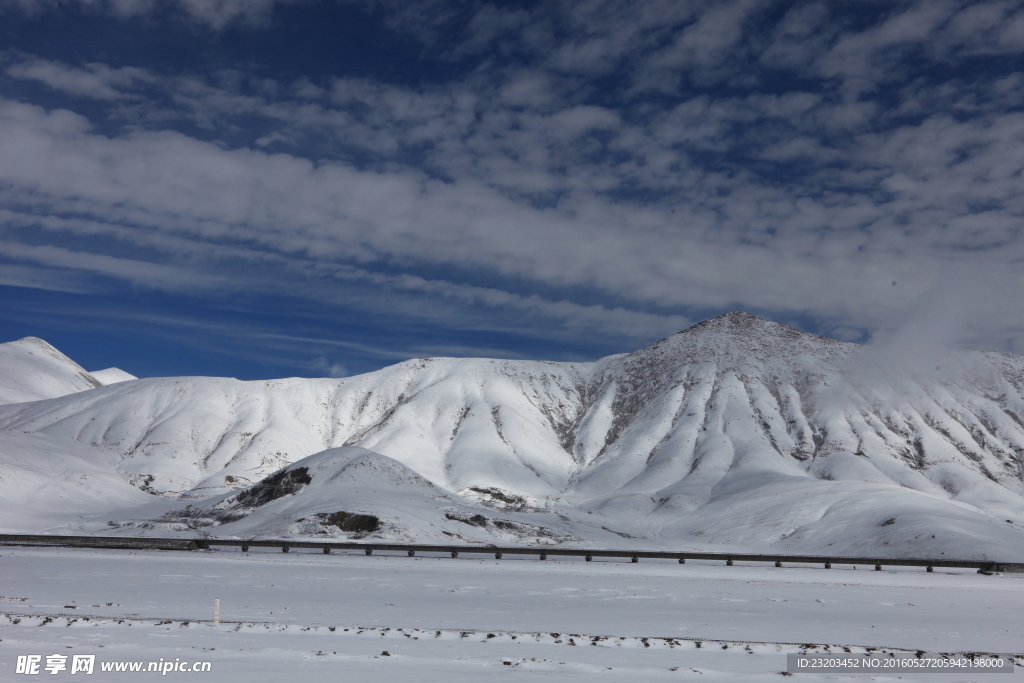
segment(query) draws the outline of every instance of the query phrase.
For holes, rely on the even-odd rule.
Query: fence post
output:
[[[214,602],[214,625],[217,626],[219,625],[220,617],[220,600],[218,597]]]

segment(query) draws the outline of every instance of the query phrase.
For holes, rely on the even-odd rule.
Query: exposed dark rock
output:
[[[237,499],[238,504],[247,507],[259,507],[284,496],[296,493],[312,481],[307,467],[299,467],[294,469],[281,471],[266,478],[249,488],[239,493]]]
[[[457,521],[471,525],[482,527],[486,527],[488,520],[483,515],[477,514],[470,517],[462,517],[446,512],[445,517],[450,520]]]
[[[524,511],[528,509],[528,503],[526,498],[498,488],[488,487],[470,487],[469,490],[488,497],[481,501],[484,505],[488,505],[492,507],[506,508],[518,511]]]
[[[147,493],[154,494],[158,494],[158,491],[154,490],[151,486],[155,479],[155,476],[150,474],[134,474],[129,477],[128,483],[133,486]]]
[[[376,531],[380,528],[380,520],[375,516],[367,514],[351,513],[342,511],[331,513],[318,513],[316,516],[325,524],[335,526],[342,531],[348,532],[365,533],[370,533]]]

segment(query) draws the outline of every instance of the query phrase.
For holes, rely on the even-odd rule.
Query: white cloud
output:
[[[543,125],[551,128],[557,135],[572,138],[596,129],[617,129],[621,123],[621,117],[615,112],[602,107],[590,106],[578,106],[560,111],[547,119]]]
[[[765,4],[764,0],[734,0],[729,2],[714,3],[698,16],[697,20],[682,30],[669,47],[655,54],[652,60],[652,66],[675,68],[691,66],[707,67],[721,65],[727,52],[734,52],[741,48],[738,44],[743,34],[743,23],[748,20],[751,13]]]
[[[553,96],[549,77],[541,73],[534,73],[520,75],[504,85],[500,91],[502,100],[512,105],[519,106],[525,106],[542,107],[552,102]]]
[[[933,37],[936,31],[957,10],[957,3],[943,0],[930,0],[901,12],[884,22],[861,32],[842,37],[818,62],[824,74],[860,77],[873,81],[892,76],[893,59],[885,59],[892,50],[908,45],[921,44]]]
[[[134,127],[100,136],[83,115],[0,101],[0,199],[19,210],[2,216],[11,230],[28,232],[35,220],[45,235],[66,232],[93,241],[81,259],[34,244],[7,254],[20,263],[144,280],[144,263],[155,263],[162,287],[184,287],[189,273],[218,272],[228,263],[244,263],[256,279],[317,301],[333,301],[326,279],[418,302],[432,301],[448,315],[457,307],[503,311],[516,321],[541,318],[562,332],[656,334],[684,325],[689,317],[672,311],[746,307],[830,319],[847,330],[887,330],[939,285],[978,289],[976,271],[984,271],[988,318],[960,325],[974,338],[1005,339],[1022,307],[1013,294],[1020,287],[1024,121],[1019,112],[1019,73],[972,79],[906,79],[908,56],[942,66],[983,50],[971,37],[980,30],[991,38],[985,50],[1013,54],[1017,9],[1009,3],[895,3],[885,18],[859,30],[843,30],[829,3],[810,3],[791,9],[776,27],[756,26],[766,3],[619,3],[594,1],[544,7],[536,17],[483,5],[460,13],[446,5],[420,4],[391,18],[448,56],[493,50],[518,58],[488,61],[450,82],[401,86],[365,77],[276,81],[238,71],[177,75],[21,58],[7,75],[38,80],[69,94],[106,100],[111,117]],[[182,4],[199,19],[218,26],[271,3]],[[231,147],[173,131],[182,121],[201,127],[215,141],[225,130],[238,134],[243,120],[260,122],[248,142]],[[469,27],[454,45],[431,44],[445,21]],[[770,80],[777,69],[793,79],[793,88],[748,85]],[[591,78],[618,77],[618,85],[599,92]],[[678,89],[684,75],[703,85],[698,93]],[[314,273],[317,284],[302,292],[300,273]],[[98,242],[115,237],[117,248],[104,255]]]
[[[113,257],[107,255],[76,251],[54,246],[30,246],[22,244],[0,241],[0,256],[16,262],[25,262],[69,270],[83,270],[140,285],[148,288],[179,292],[196,293],[213,288],[224,288],[230,284],[227,279],[210,274],[199,274],[175,267],[149,262]],[[26,282],[18,286],[26,286]]]
[[[294,3],[303,0],[65,0],[61,3],[44,0],[0,0],[0,10],[16,10],[31,14],[59,11],[64,4],[89,11],[107,13],[120,17],[131,17],[150,13],[157,9],[173,7],[191,20],[204,24],[218,31],[235,22],[256,25],[265,25],[275,5]]]
[[[126,91],[140,83],[151,83],[156,79],[146,70],[132,67],[112,68],[104,64],[91,63],[79,68],[38,58],[29,58],[10,65],[5,70],[6,74],[13,78],[39,81],[57,90],[76,96],[107,100],[119,99],[126,96]]]
[[[885,161],[930,174],[917,191],[889,185],[898,197],[885,208],[838,195],[819,202],[795,203],[775,189],[733,182],[726,197],[692,198],[679,214],[612,203],[582,191],[566,209],[537,209],[514,201],[471,179],[442,184],[415,173],[367,173],[339,164],[314,164],[293,156],[221,148],[174,133],[135,133],[117,140],[94,135],[83,118],[9,102],[0,105],[0,159],[34,160],[0,165],[0,178],[45,199],[51,213],[86,213],[115,225],[127,217],[140,228],[178,237],[200,253],[207,244],[249,243],[271,256],[300,261],[383,261],[412,268],[429,263],[475,267],[559,286],[585,286],[659,306],[725,307],[736,304],[779,310],[807,310],[826,317],[837,312],[856,324],[871,325],[897,313],[906,302],[875,283],[900,279],[912,297],[927,289],[951,259],[964,261],[965,255],[942,252],[950,239],[977,243],[980,228],[992,231],[1000,222],[957,223],[958,197],[972,192],[964,177],[978,173],[953,162],[952,150],[934,146],[935,131],[904,131],[865,140],[865,156],[875,166]],[[338,267],[335,273],[389,288],[435,295],[473,305],[512,308],[586,327],[660,329],[685,323],[622,309],[606,309],[408,276],[383,276]],[[153,277],[164,287],[197,287],[192,270],[149,268],[146,263],[45,248],[17,249],[8,244],[7,257],[67,268],[90,268],[106,275],[141,281]],[[1006,140],[1013,120],[976,130],[939,122],[946,140]],[[998,167],[987,155],[998,154],[1008,165],[1003,171],[1001,200],[1012,203],[1013,151],[978,147],[978,163]],[[1018,250],[1001,246],[1005,267],[985,256],[990,275],[1017,280],[1012,261]],[[892,219],[913,215],[925,201],[930,211],[901,225]],[[768,227],[777,229],[773,237],[750,239]],[[165,258],[181,253],[179,245],[165,245]],[[992,239],[1010,239],[1003,227]],[[1016,311],[1011,296],[1003,304]]]

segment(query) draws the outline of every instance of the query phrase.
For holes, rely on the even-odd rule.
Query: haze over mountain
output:
[[[5,529],[24,531],[228,535],[378,537],[415,541],[527,542],[690,548],[721,547],[846,554],[1024,557],[1024,357],[990,352],[950,352],[926,369],[898,367],[872,356],[864,347],[817,336],[738,312],[708,320],[636,352],[585,363],[421,358],[345,379],[288,379],[254,382],[202,377],[134,380],[0,408],[0,450]],[[40,370],[25,363],[23,385]]]

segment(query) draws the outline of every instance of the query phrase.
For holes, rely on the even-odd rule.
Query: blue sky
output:
[[[414,356],[467,356],[583,360],[635,349],[713,315],[739,309],[829,336],[867,343],[1024,351],[1021,226],[1024,213],[1024,7],[1021,2],[934,0],[924,2],[612,1],[514,3],[350,0],[0,0],[0,321],[4,340],[42,336],[90,369],[116,365],[137,375],[336,376],[364,372]]]

